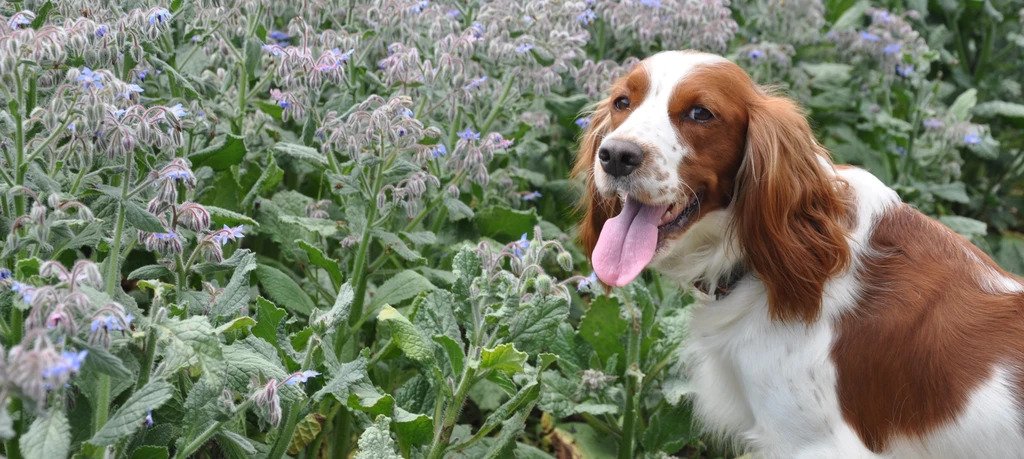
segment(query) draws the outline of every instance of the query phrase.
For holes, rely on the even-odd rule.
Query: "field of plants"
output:
[[[905,200],[970,238],[1010,270],[1024,273],[1024,104],[1024,0],[918,0],[878,2],[847,0],[492,0],[268,0],[60,1],[23,0],[0,4],[0,454],[9,458],[227,458],[730,457],[744,453],[700,434],[693,423],[675,351],[686,333],[687,292],[649,273],[629,287],[607,293],[597,282],[575,240],[577,183],[568,176],[590,104],[637,59],[664,49],[696,48],[729,56],[761,82],[778,85],[807,108],[817,134],[838,160],[864,166],[897,189]]]

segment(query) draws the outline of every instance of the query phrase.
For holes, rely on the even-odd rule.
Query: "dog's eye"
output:
[[[620,111],[628,109],[630,106],[630,101],[628,97],[624,96],[620,96],[614,100],[613,104],[615,109]]]
[[[705,122],[715,118],[711,111],[704,107],[700,106],[693,106],[687,114],[687,118],[691,119],[698,122]]]

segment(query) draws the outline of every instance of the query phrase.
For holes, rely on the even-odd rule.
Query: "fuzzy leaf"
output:
[[[624,355],[625,349],[623,338],[626,334],[628,324],[620,315],[620,306],[618,301],[608,296],[601,296],[592,301],[589,309],[581,320],[579,328],[579,335],[592,346],[603,364],[613,354]]]
[[[484,348],[481,355],[480,366],[480,370],[492,370],[505,373],[511,376],[522,371],[528,357],[526,353],[519,351],[510,343],[503,343],[491,349]]]
[[[321,152],[316,149],[303,145],[287,142],[279,142],[273,147],[275,151],[294,158],[309,162],[316,165],[323,166],[327,166],[327,159]]]
[[[642,439],[643,446],[649,451],[661,451],[668,454],[677,452],[693,439],[697,438],[697,432],[693,428],[692,409],[689,403],[682,403],[677,406],[667,405],[652,416]]]
[[[105,349],[98,346],[94,346],[76,341],[77,344],[88,351],[83,367],[83,372],[97,372],[109,375],[113,378],[118,379],[130,378],[133,374],[124,364],[122,360]]]
[[[962,93],[957,97],[949,108],[949,114],[954,120],[961,121],[967,121],[970,116],[970,111],[973,109],[977,102],[977,90],[974,88],[970,88]]]
[[[393,341],[408,357],[421,363],[429,365],[433,362],[433,344],[422,334],[420,330],[398,311],[392,307],[385,305],[379,313],[377,318],[379,323],[387,325],[391,332]]]
[[[173,273],[165,266],[153,264],[155,265],[147,265],[136,269],[129,274],[127,278],[130,280],[135,280],[146,279],[155,280],[171,276]]]
[[[334,396],[337,400],[344,402],[348,400],[353,386],[367,377],[366,370],[367,361],[361,357],[353,361],[342,364],[330,372],[332,376],[317,393],[313,395],[314,400],[321,400],[325,395],[330,394]]]
[[[166,459],[170,456],[166,446],[144,445],[132,451],[131,459]]]
[[[296,427],[287,451],[290,455],[296,455],[305,448],[318,436],[322,429],[322,423],[323,417],[319,414],[314,412],[306,415],[307,416],[297,423]]]
[[[373,236],[380,240],[386,246],[402,258],[408,261],[418,262],[424,258],[419,253],[413,250],[400,238],[396,234],[378,229],[374,229],[372,232]]]
[[[443,199],[449,214],[449,219],[452,221],[457,221],[465,219],[470,219],[474,217],[474,212],[470,207],[457,198],[445,195]]]
[[[213,228],[219,225],[235,226],[244,224],[251,228],[260,226],[257,222],[250,217],[237,212],[209,205],[204,205],[205,209],[210,213]]]
[[[333,286],[337,287],[341,285],[343,281],[343,274],[340,268],[340,262],[328,256],[319,248],[314,246],[303,240],[296,240],[295,242],[306,254],[311,264],[319,267],[325,270],[330,278]]]
[[[337,233],[338,229],[338,223],[332,220],[316,218],[302,217],[291,215],[279,215],[279,220],[285,223],[291,224],[324,237],[330,237]]]
[[[567,319],[569,311],[568,303],[562,298],[551,296],[538,296],[530,302],[523,305],[511,319],[509,327],[509,336],[516,344],[518,348],[529,353],[535,353],[544,351],[549,347],[551,339],[556,335],[555,331],[560,324]]]
[[[346,283],[341,286],[331,309],[318,315],[309,322],[314,323],[322,323],[326,328],[331,328],[343,323],[347,323],[354,298],[354,292],[349,284]]]
[[[524,233],[530,233],[538,222],[538,216],[535,208],[526,211],[499,206],[492,206],[478,212],[475,219],[481,234],[499,240],[518,238]]]
[[[166,231],[162,223],[152,214],[142,207],[137,202],[127,200],[122,202],[125,207],[125,213],[126,221],[134,227],[144,232],[157,233],[162,233]]]
[[[307,316],[315,309],[315,304],[306,292],[289,276],[276,268],[261,264],[256,267],[255,273],[258,280],[269,297],[274,301],[295,313]]]
[[[382,285],[377,290],[372,302],[373,308],[383,304],[398,304],[417,295],[422,292],[437,289],[432,283],[420,274],[411,270],[405,270],[390,278]]]
[[[284,309],[278,308],[271,302],[259,296],[256,301],[257,307],[257,322],[252,330],[252,334],[257,337],[261,338],[276,346],[278,342],[277,333],[277,329],[280,323],[287,313]]]
[[[389,424],[391,419],[384,415],[378,417],[374,423],[361,434],[358,440],[358,452],[355,454],[354,459],[402,459],[402,457],[395,452],[395,444],[390,434]]]
[[[32,423],[28,430],[22,437],[19,442],[22,455],[28,458],[64,458],[69,456],[71,442],[70,425],[68,420],[62,409],[54,409],[48,413],[36,418]]]
[[[219,339],[213,328],[205,316],[193,316],[186,319],[172,318],[154,325],[157,329],[159,342],[157,349],[161,350],[164,358],[162,368],[162,374],[170,374],[185,366],[191,364],[193,360],[203,356],[215,359],[221,358],[222,352]]]
[[[938,217],[940,221],[958,233],[969,238],[984,236],[987,231],[987,227],[986,223],[966,217],[951,215]]]
[[[976,105],[972,110],[975,116],[990,117],[999,116],[1009,118],[1013,118],[1024,119],[1024,104],[1014,103],[1003,101],[990,101]]]
[[[255,254],[247,251],[240,260],[227,285],[216,299],[210,310],[210,316],[214,318],[237,315],[250,301],[250,290],[249,273],[257,268],[255,261]]]
[[[240,163],[246,155],[246,148],[242,137],[227,133],[221,142],[189,155],[189,159],[195,169],[205,166],[211,167],[214,171],[222,171]]]
[[[169,383],[161,379],[157,379],[149,382],[129,397],[124,403],[92,438],[89,443],[99,446],[111,445],[121,438],[131,434],[141,427],[147,412],[157,409],[173,396],[175,388]]]

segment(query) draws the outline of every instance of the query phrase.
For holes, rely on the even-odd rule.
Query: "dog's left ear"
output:
[[[602,197],[596,188],[594,181],[594,159],[601,142],[606,134],[611,130],[610,109],[610,100],[604,100],[599,103],[591,116],[589,125],[584,132],[580,140],[580,145],[572,172],[572,177],[584,179],[585,187],[578,203],[578,208],[582,215],[578,229],[580,242],[588,258],[591,256],[605,221],[614,216],[620,211],[618,200]]]
[[[748,263],[765,285],[768,293],[769,313],[773,319],[813,322],[819,315],[825,281],[848,266],[850,258],[846,226],[847,210],[844,183],[833,175],[828,154],[815,140],[806,119],[795,103],[786,98],[760,94],[751,102],[745,156],[738,175],[735,228]]]

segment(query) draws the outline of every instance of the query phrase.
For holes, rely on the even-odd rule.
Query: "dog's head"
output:
[[[846,205],[826,152],[818,145],[804,116],[791,100],[771,95],[757,86],[741,68],[720,56],[687,51],[659,53],[643,61],[611,86],[608,98],[598,103],[582,142],[574,172],[587,180],[580,237],[600,279],[611,287],[631,283],[652,260],[662,269],[671,269],[663,260],[687,245],[686,238],[701,224],[717,225],[716,232],[734,234],[742,253],[742,259],[766,284],[773,317],[812,320],[817,314],[824,282],[848,264],[849,250],[845,240]]]

